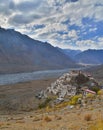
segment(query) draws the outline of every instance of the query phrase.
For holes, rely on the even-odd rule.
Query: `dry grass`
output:
[[[85,114],[84,119],[84,120],[89,121],[93,120],[92,119],[92,115],[90,114]]]
[[[57,120],[61,120],[63,118],[61,116],[55,115],[55,119]]]
[[[4,125],[4,123],[2,122],[0,122],[0,127]]]
[[[90,126],[89,130],[103,130],[103,120],[98,120],[100,121],[96,121],[95,125]]]
[[[44,119],[44,121],[49,122],[53,120],[49,117],[49,116],[45,116]]]
[[[21,120],[17,121],[15,122],[17,123],[25,123],[25,121]]]
[[[43,120],[39,117],[34,117],[33,122]]]

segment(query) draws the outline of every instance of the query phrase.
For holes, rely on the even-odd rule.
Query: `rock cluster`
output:
[[[91,75],[84,73],[80,71],[69,71],[71,72],[67,73],[64,74],[53,83],[52,83],[50,87],[49,87],[45,90],[40,92],[37,96],[39,98],[47,97],[51,94],[58,96],[59,101],[60,100],[63,100],[65,96],[71,96],[69,97],[82,93],[80,94],[85,94],[84,91],[86,89],[90,89],[91,91],[93,87],[99,87],[98,83],[95,80]]]

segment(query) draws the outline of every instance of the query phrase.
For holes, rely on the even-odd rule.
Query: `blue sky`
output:
[[[0,0],[0,23],[1,27],[8,28],[13,28],[18,31],[19,31],[24,34],[26,34],[35,39],[43,41],[46,41],[50,43],[54,46],[58,46],[62,48],[77,49],[85,50],[86,49],[103,49],[103,0]]]

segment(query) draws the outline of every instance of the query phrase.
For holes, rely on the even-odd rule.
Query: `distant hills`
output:
[[[76,67],[77,66],[73,60],[68,56],[59,51],[59,50],[48,43],[46,43],[39,41],[35,40],[12,29],[5,29],[0,27],[0,73],[9,73],[22,72],[26,72],[40,70],[56,69],[60,69],[72,67]]]
[[[56,47],[57,49],[72,59],[75,59],[75,56],[83,51],[80,50],[76,50],[68,49],[62,49],[58,47]]]
[[[90,64],[94,65],[103,64],[103,50],[95,50],[91,49],[84,51],[79,50],[63,49],[56,47],[54,47],[50,44],[46,42],[42,42],[37,40],[35,40],[12,29],[5,29],[0,27],[0,73],[8,73],[27,72],[41,70],[56,69],[60,69],[78,67],[79,65],[77,64]]]
[[[93,78],[94,76],[97,80],[98,78],[98,82],[99,80],[103,87],[103,64],[101,65],[95,66],[85,70],[87,71],[93,75]]]
[[[91,49],[83,51],[77,50],[63,49],[57,47],[57,49],[63,53],[67,56],[74,60],[76,63],[84,64],[93,65],[98,65],[103,64],[103,57],[102,59],[103,55],[103,50],[102,49],[100,50]]]
[[[85,51],[84,51],[80,53],[75,56],[75,61],[79,63],[90,64],[96,64],[94,65],[99,64],[103,64],[103,50],[94,50],[90,49]]]

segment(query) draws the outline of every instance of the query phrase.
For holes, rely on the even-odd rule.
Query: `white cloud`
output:
[[[78,37],[76,30],[75,32],[75,30],[71,30],[70,32],[69,30],[68,37],[75,39],[76,41]]]
[[[21,0],[23,1],[19,0],[12,0],[17,4],[22,2],[26,2],[30,0]]]
[[[96,26],[95,28],[91,28],[90,27],[89,32],[93,32],[97,30]]]
[[[67,26],[59,23],[55,23],[53,24],[47,24],[45,28],[41,29],[35,30],[35,33],[39,36],[43,34],[47,34],[47,37],[49,35],[53,35],[54,33],[61,32],[68,32]]]
[[[78,31],[75,29],[69,29],[70,26],[73,25],[79,26],[83,33],[84,31],[85,35],[87,35],[86,28],[87,26],[90,27],[89,31],[91,33],[95,32],[98,30],[96,26],[91,27],[92,26],[87,23],[87,25],[83,25],[82,19],[88,17],[86,18],[92,19],[97,22],[102,21],[103,21],[103,13],[102,15],[103,9],[103,0],[79,0],[75,2],[70,2],[73,0],[0,0],[0,24],[1,26],[11,28],[9,27],[15,28],[15,29],[27,34],[33,38],[49,41],[50,42],[54,45],[58,44],[59,46],[63,45],[66,47],[75,47],[73,46],[72,46],[72,42],[77,41],[76,43],[76,47],[87,48],[93,48],[103,47],[102,45],[102,41],[99,40],[97,41],[89,39],[78,41],[80,35],[78,35]],[[37,24],[44,24],[44,28],[35,29],[33,26]],[[60,34],[61,31],[64,34]],[[27,26],[28,27],[30,28],[28,30]]]
[[[103,10],[103,6],[96,6],[96,4],[103,4],[103,1],[102,0],[98,1],[99,0],[92,0],[94,1],[90,0],[79,0],[78,2],[74,3],[68,3],[63,6],[63,13],[67,15],[68,15],[69,19],[70,17],[71,25],[74,24],[76,24],[80,26],[82,26],[82,18],[83,18],[87,17],[91,19],[93,18],[98,21],[99,21],[103,20],[102,14]]]
[[[79,46],[93,46],[91,45],[95,44],[95,42],[91,40],[80,40],[82,41],[78,41],[75,43]]]
[[[98,40],[98,41],[103,43],[103,37],[99,37]]]
[[[103,37],[99,37],[98,40],[98,48],[101,49],[103,48]]]
[[[82,49],[80,50],[85,50],[90,48],[93,49],[102,49],[103,47],[103,37],[100,38],[99,37],[97,42],[92,40],[84,40],[78,41],[76,42],[77,48]]]

